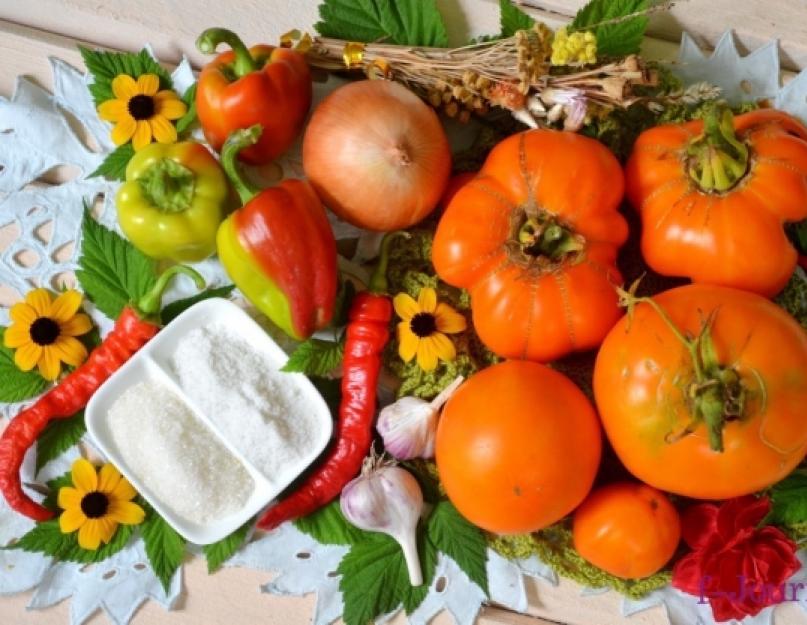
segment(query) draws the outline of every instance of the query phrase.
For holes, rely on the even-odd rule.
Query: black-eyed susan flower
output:
[[[408,294],[400,293],[394,297],[393,303],[396,313],[402,320],[397,327],[400,357],[407,363],[417,356],[417,364],[425,371],[431,371],[437,368],[438,360],[451,361],[457,356],[454,344],[446,335],[462,332],[466,329],[466,319],[446,303],[438,303],[435,289],[428,287],[420,289],[417,302]]]
[[[159,90],[159,77],[154,74],[144,74],[135,79],[125,74],[120,74],[114,78],[111,84],[115,99],[106,101],[99,105],[98,112],[101,119],[115,123],[110,137],[116,145],[121,145],[131,140],[136,151],[151,143],[153,138],[160,143],[174,143],[177,139],[177,131],[171,120],[177,120],[186,113],[187,108],[173,89]]]
[[[29,292],[23,301],[13,305],[10,311],[11,325],[4,333],[4,345],[15,350],[14,358],[16,366],[26,372],[38,365],[41,375],[48,380],[54,380],[59,376],[62,362],[72,366],[79,366],[87,357],[87,349],[76,337],[87,333],[92,327],[92,322],[86,314],[78,312],[82,299],[81,294],[75,290],[69,290],[60,294],[54,301],[50,292],[42,287]]]
[[[61,532],[66,534],[78,531],[78,544],[84,549],[95,550],[112,539],[120,524],[135,525],[142,523],[145,517],[145,512],[140,506],[131,501],[138,493],[112,464],[104,464],[99,471],[86,459],[80,457],[72,465],[71,478],[73,486],[60,487],[56,503],[63,511],[59,517],[59,524]]]

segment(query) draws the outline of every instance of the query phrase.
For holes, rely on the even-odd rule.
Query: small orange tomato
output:
[[[619,482],[605,486],[593,492],[575,512],[573,520],[573,539],[575,548],[588,562],[617,577],[628,579],[636,579],[649,576],[661,570],[674,554],[680,540],[681,531],[679,514],[666,496],[660,491],[641,483]]]
[[[438,425],[436,436],[436,464],[447,496],[463,516],[479,527],[501,534],[515,534],[536,531],[558,521],[578,506],[590,490],[599,465],[601,450],[601,433],[596,413],[585,395],[563,374],[538,363],[523,361],[508,361],[494,365],[475,374],[459,388],[446,405]]]

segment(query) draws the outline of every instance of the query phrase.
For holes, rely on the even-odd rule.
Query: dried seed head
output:
[[[459,110],[459,106],[455,101],[451,101],[445,105],[444,110],[448,117],[454,117],[458,114]]]

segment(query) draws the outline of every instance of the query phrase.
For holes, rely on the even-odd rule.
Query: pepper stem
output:
[[[165,290],[176,274],[183,274],[192,278],[197,288],[201,290],[205,287],[205,280],[198,272],[190,267],[183,265],[174,265],[165,270],[158,278],[153,288],[136,302],[136,307],[139,312],[145,316],[153,316],[158,314],[162,306],[162,297]]]
[[[165,213],[177,213],[182,212],[190,208],[194,195],[196,177],[194,172],[171,158],[163,158],[152,165],[137,179],[144,196],[149,203]]]
[[[732,188],[744,177],[748,170],[749,156],[748,147],[738,139],[734,130],[732,111],[728,107],[719,106],[710,110],[704,118],[704,129],[702,134],[691,141],[687,149],[689,157],[689,175],[704,192],[725,192]]]
[[[245,148],[256,144],[262,134],[263,128],[259,123],[248,128],[236,130],[230,134],[225,142],[221,152],[221,163],[224,170],[238,194],[243,205],[247,203],[259,193],[260,189],[247,180],[244,176],[237,161],[238,154]]]
[[[691,434],[699,423],[703,424],[707,431],[710,448],[716,452],[724,451],[723,430],[727,422],[732,419],[742,419],[745,415],[748,390],[742,382],[740,375],[733,368],[724,366],[719,363],[712,336],[712,328],[716,315],[716,311],[704,319],[699,334],[694,338],[688,338],[676,325],[661,305],[650,297],[637,297],[635,293],[637,285],[635,282],[628,291],[618,287],[621,306],[626,307],[630,319],[637,303],[645,303],[655,311],[671,331],[674,336],[686,349],[689,354],[693,370],[694,379],[687,388],[687,400],[690,406],[692,420],[681,433],[671,434],[666,438],[667,442],[674,443],[687,434]]]
[[[256,70],[257,66],[249,50],[238,36],[233,32],[227,29],[221,28],[209,28],[202,33],[196,40],[197,49],[204,54],[214,54],[219,43],[225,43],[230,46],[235,56],[235,60],[232,66],[233,72],[236,78],[240,78]]]
[[[373,293],[386,293],[388,289],[387,271],[389,262],[389,255],[391,242],[399,237],[408,238],[412,237],[407,231],[394,231],[385,234],[382,240],[377,264],[371,276],[368,286],[368,290]]]

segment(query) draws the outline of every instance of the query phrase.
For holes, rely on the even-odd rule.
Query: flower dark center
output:
[[[155,104],[152,96],[140,94],[132,97],[128,103],[128,111],[135,120],[146,120],[151,118],[155,111]]]
[[[54,343],[60,334],[60,328],[57,322],[50,318],[46,317],[39,317],[31,324],[29,333],[33,342],[41,346],[45,346]]]
[[[436,321],[433,314],[425,312],[421,312],[413,316],[410,322],[410,328],[414,334],[420,338],[428,337],[436,331]]]
[[[109,503],[108,497],[103,493],[95,491],[89,493],[82,498],[81,503],[81,510],[88,518],[92,519],[99,518],[105,515],[107,511]]]

